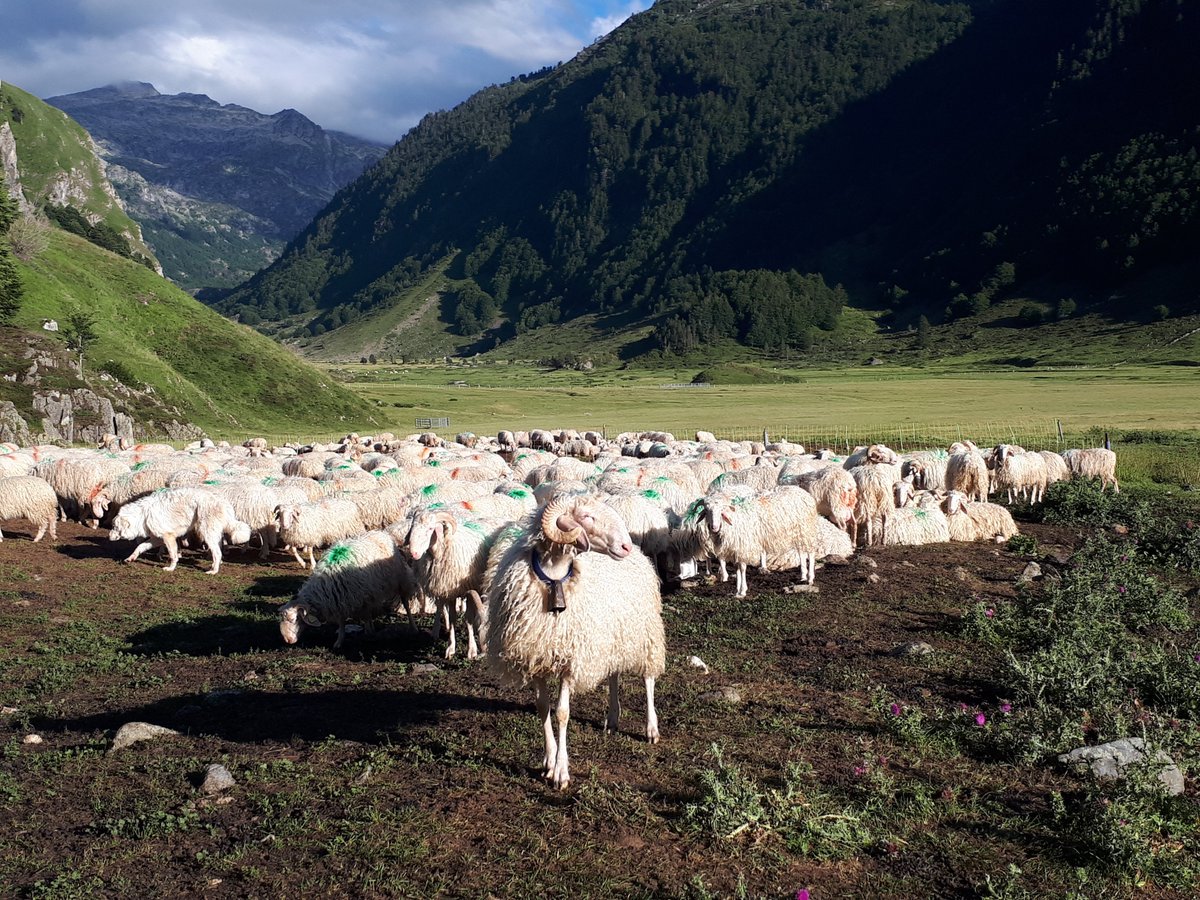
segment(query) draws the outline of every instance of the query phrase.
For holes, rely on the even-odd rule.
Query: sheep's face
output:
[[[437,525],[430,517],[420,517],[414,522],[408,535],[408,542],[409,552],[413,560],[419,560],[430,550],[434,540],[434,535]]]
[[[606,553],[614,558],[621,559],[629,555],[633,549],[633,543],[625,523],[617,512],[597,498],[582,497],[563,507],[553,523],[554,529],[562,536],[578,531],[573,544],[580,549]],[[547,524],[543,518],[543,531]]]
[[[897,508],[903,508],[911,501],[914,493],[912,480],[907,479],[896,482],[893,486],[894,503]]]
[[[733,508],[728,502],[710,500],[705,502],[705,514],[710,530],[714,533],[718,533],[723,525],[733,523]]]
[[[289,505],[279,505],[275,511],[275,518],[280,528],[289,529],[295,526],[299,519],[300,515],[299,511],[295,506]]]
[[[110,504],[110,499],[105,493],[101,492],[92,501],[91,505],[93,516],[98,520],[103,518]]]
[[[964,509],[963,504],[965,500],[965,495],[957,491],[949,491],[942,502],[942,506],[944,513],[948,516],[955,515]]]
[[[309,608],[301,604],[289,603],[280,607],[280,631],[285,643],[292,645],[298,642],[300,634],[305,626],[320,626],[320,621],[314,616]]]

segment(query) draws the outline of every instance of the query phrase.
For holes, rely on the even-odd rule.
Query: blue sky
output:
[[[635,13],[652,5],[649,0],[206,0],[42,0],[6,6],[0,52],[0,78],[40,97],[76,92],[120,81],[150,81],[161,93],[201,92],[222,103],[236,103],[268,114],[294,107],[320,125],[387,142],[396,140],[429,111],[451,107],[481,87],[567,59]]]

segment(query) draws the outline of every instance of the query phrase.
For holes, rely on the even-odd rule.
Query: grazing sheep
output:
[[[888,519],[895,507],[894,486],[901,478],[899,466],[885,463],[860,465],[849,470],[858,487],[858,502],[855,508],[856,525],[866,524],[866,545],[885,544]],[[879,523],[878,542],[876,538],[875,522]]]
[[[365,531],[357,506],[349,500],[331,497],[308,503],[285,503],[278,506],[275,512],[279,540],[292,548],[293,554],[302,567],[315,569],[314,548],[324,547],[344,539],[355,536]],[[303,557],[305,550],[309,556],[307,566]]]
[[[99,456],[90,453],[82,456],[66,456],[51,460],[43,460],[34,466],[31,474],[36,475],[48,483],[55,490],[64,520],[69,516],[84,524],[90,524],[95,528],[96,520],[89,517],[91,500],[109,482],[123,474],[129,473],[130,467],[122,460],[108,456]]]
[[[375,619],[395,612],[399,600],[411,618],[410,603],[417,591],[417,583],[410,567],[394,537],[385,531],[369,531],[357,537],[335,543],[319,562],[294,599],[280,607],[280,631],[285,643],[296,644],[303,627],[332,623],[339,627],[334,649],[342,647],[347,621],[360,621],[370,630]]]
[[[210,550],[212,565],[206,574],[218,574],[222,559],[221,544],[223,537],[235,544],[247,543],[250,536],[250,527],[237,519],[229,502],[209,490],[198,488],[168,488],[126,504],[117,512],[109,536],[109,541],[143,539],[124,561],[131,564],[146,550],[156,546],[165,546],[170,562],[163,570],[174,571],[179,559],[178,541],[190,534],[196,535]]]
[[[326,471],[326,460],[335,457],[335,454],[325,452],[313,451],[315,452],[304,453],[284,460],[281,467],[284,475],[288,476],[315,479]]]
[[[1009,511],[998,504],[970,501],[961,493],[952,490],[946,494],[941,507],[945,515],[952,541],[989,541],[1007,539],[1019,532]]]
[[[1101,480],[1101,491],[1110,483],[1113,487],[1115,493],[1119,493],[1119,485],[1115,474],[1116,460],[1116,453],[1105,448],[1089,448],[1087,449],[1071,449],[1064,452],[1062,456],[1073,478],[1097,478]]]
[[[307,502],[307,496],[297,488],[287,488],[276,485],[267,485],[257,481],[249,482],[234,482],[213,486],[212,491],[229,502],[237,518],[247,524],[253,533],[259,535],[262,545],[259,558],[266,559],[272,549],[277,545],[278,525],[276,510],[282,504],[299,504]]]
[[[970,499],[985,502],[989,493],[990,476],[984,456],[972,445],[968,446],[969,442],[951,444],[944,482],[946,490],[960,492]]]
[[[486,648],[490,662],[508,682],[534,684],[538,716],[544,730],[544,775],[556,789],[566,789],[570,780],[567,735],[572,690],[589,690],[607,679],[609,688],[609,708],[605,729],[615,732],[619,719],[618,676],[626,672],[643,677],[647,699],[646,736],[652,744],[660,740],[653,685],[665,668],[665,640],[658,578],[648,559],[636,548],[619,516],[595,497],[572,497],[546,504],[520,538],[513,541],[500,561],[487,594]],[[559,678],[560,687],[556,713],[557,739],[551,717],[550,678]]]
[[[0,479],[0,520],[26,518],[37,530],[32,542],[39,542],[48,530],[51,540],[57,540],[56,527],[59,500],[55,490],[42,478],[30,475],[16,475]],[[0,532],[0,542],[4,538]]]

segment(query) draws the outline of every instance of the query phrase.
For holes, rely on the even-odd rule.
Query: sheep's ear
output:
[[[319,627],[323,624],[312,612],[308,607],[303,606],[298,607],[300,617],[308,626]]]

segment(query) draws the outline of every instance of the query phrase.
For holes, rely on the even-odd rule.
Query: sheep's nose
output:
[[[619,554],[622,558],[632,552],[633,546],[631,542],[622,542],[618,548],[620,552]]]

